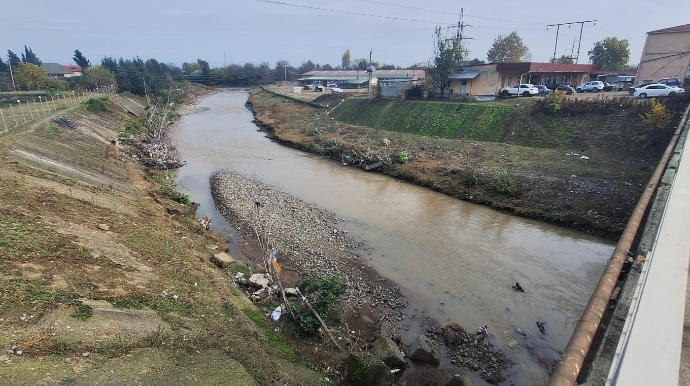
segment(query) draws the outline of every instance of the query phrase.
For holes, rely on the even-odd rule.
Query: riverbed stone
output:
[[[348,358],[346,366],[346,376],[347,384],[353,386],[368,386],[391,385],[393,377],[390,370],[382,360],[370,353],[364,352],[358,353],[351,353]]]
[[[269,277],[264,274],[258,273],[250,276],[248,280],[248,284],[253,287],[261,289],[266,287],[269,285],[270,281]]]
[[[476,386],[476,385],[468,375],[464,374],[456,374],[456,375],[452,377],[450,381],[445,385],[447,386]]]
[[[211,258],[211,262],[212,262],[216,265],[221,268],[223,268],[227,266],[232,262],[235,260],[228,254],[224,252],[214,254]]]
[[[437,344],[425,336],[420,334],[413,342],[410,347],[410,358],[416,360],[430,363],[436,365],[440,364],[440,352]]]
[[[380,336],[373,344],[371,351],[374,355],[381,359],[385,364],[391,368],[401,368],[405,366],[404,356],[393,340],[385,336]]]

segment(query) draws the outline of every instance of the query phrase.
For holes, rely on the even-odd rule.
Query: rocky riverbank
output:
[[[358,245],[337,227],[338,220],[335,215],[305,203],[284,193],[273,190],[265,185],[231,173],[219,173],[211,177],[211,187],[216,207],[243,236],[247,240],[254,240],[273,249],[278,263],[285,268],[298,271],[294,278],[287,277],[287,286],[297,278],[311,276],[319,278],[328,276],[336,277],[349,287],[343,299],[348,305],[380,316],[382,320],[395,323],[403,317],[401,310],[406,304],[399,290],[386,280],[375,274],[372,269],[360,261],[355,251]],[[255,263],[261,264],[262,257],[257,255]]]
[[[403,309],[406,305],[403,294],[387,280],[379,276],[358,258],[356,250],[359,246],[338,225],[338,220],[336,216],[262,184],[231,173],[218,173],[211,177],[211,187],[216,207],[241,234],[245,240],[255,240],[260,250],[274,249],[277,260],[286,272],[294,271],[293,277],[281,275],[283,286],[291,286],[295,280],[305,277],[336,277],[349,286],[340,307],[341,311],[327,320],[347,329],[360,331],[362,339],[360,349],[370,349],[373,341],[381,335],[386,335],[400,343],[400,337],[394,327],[404,318]],[[454,323],[447,328],[427,329],[425,335],[436,345],[444,344],[447,348],[452,363],[469,371],[475,371],[487,381],[506,380],[500,373],[509,367],[502,354],[497,350],[480,334],[469,333]],[[436,379],[447,377],[448,371],[436,369]],[[256,264],[263,265],[264,256],[254,256]],[[417,349],[409,349],[399,344],[401,349],[410,355]],[[413,375],[406,384],[420,380]],[[386,326],[388,333],[381,333],[381,325]]]

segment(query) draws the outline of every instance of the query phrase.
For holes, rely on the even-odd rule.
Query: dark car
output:
[[[562,85],[557,85],[555,89],[557,91],[562,91],[566,92],[567,95],[571,94],[575,92],[575,89],[569,85],[561,84]]]
[[[613,91],[614,87],[614,85],[609,83],[604,83],[604,87],[603,91]]]
[[[632,95],[634,94],[636,88],[638,88],[646,86],[655,83],[653,82],[645,82],[640,84],[639,84],[629,88],[629,94]]]
[[[538,94],[542,96],[546,96],[550,91],[546,86],[542,85],[535,85],[539,92]]]

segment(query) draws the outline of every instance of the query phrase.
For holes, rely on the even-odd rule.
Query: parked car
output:
[[[538,95],[539,91],[534,85],[530,84],[517,84],[514,86],[501,89],[500,94],[504,96],[514,95],[518,96],[522,95],[523,96],[529,96]]]
[[[569,95],[574,93],[575,91],[575,90],[572,86],[564,84],[560,84],[562,85],[557,85],[555,88],[556,91],[563,91],[567,94]]]
[[[668,86],[675,86],[679,87],[683,84],[682,83],[680,79],[676,77],[673,77],[669,78],[664,78],[658,81],[659,84],[664,84]]]
[[[643,87],[636,88],[634,92],[633,96],[638,97],[642,99],[649,97],[672,96],[684,93],[684,89],[679,87],[672,86],[668,86],[663,84],[650,84]]]
[[[603,91],[609,92],[607,91],[613,91],[614,87],[614,85],[609,83],[606,83],[605,81]]]
[[[538,89],[538,94],[544,96],[546,96],[550,91],[546,86],[542,85],[538,85],[534,86]]]
[[[320,84],[314,86],[314,91],[317,92],[323,92],[324,90],[324,86]]]
[[[327,82],[326,87],[338,87],[338,83],[336,82]]]
[[[636,89],[639,88],[652,84],[655,84],[652,82],[644,82],[629,88],[629,90],[628,90],[630,95],[633,95]]]
[[[601,81],[592,81],[588,82],[583,85],[577,87],[576,90],[578,93],[589,92],[598,92],[603,90],[604,88],[604,83]]]

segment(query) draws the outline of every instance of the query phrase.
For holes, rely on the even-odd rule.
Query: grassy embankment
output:
[[[68,383],[78,385],[121,383],[172,384],[287,384],[325,384],[324,377],[287,343],[293,337],[274,332],[265,315],[268,309],[256,308],[231,281],[232,274],[247,267],[237,263],[222,271],[208,261],[209,256],[224,247],[224,239],[201,228],[191,207],[180,204],[164,175],[143,169],[110,142],[124,133],[139,132],[144,122],[123,111],[120,97],[111,97],[101,112],[89,112],[81,105],[60,104],[59,109],[0,135],[0,257],[0,378],[7,384],[24,385]],[[60,115],[69,118],[75,126],[70,128],[52,121]]]
[[[641,141],[639,136],[650,134],[643,125],[639,114],[649,109],[649,103],[628,99],[565,100],[561,112],[549,113],[542,105],[543,98],[511,99],[480,103],[347,99],[340,103],[341,95],[326,95],[316,100],[325,108],[317,108],[291,102],[289,98],[262,91],[252,95],[250,100],[258,120],[280,141],[294,147],[321,154],[335,159],[370,164],[381,161],[383,173],[433,189],[461,199],[488,205],[504,211],[577,229],[614,239],[620,234],[632,209],[655,167],[673,130],[672,126],[656,133]],[[325,105],[336,106],[330,113]]]

